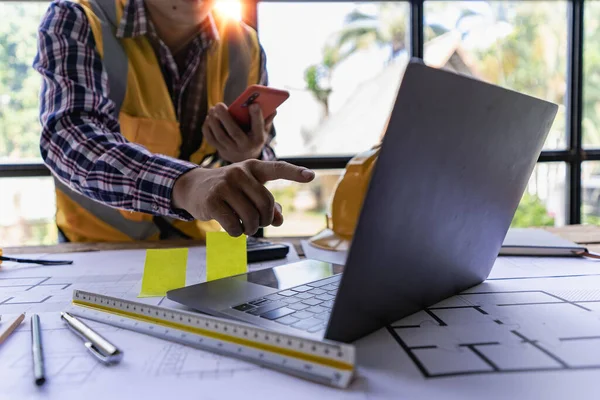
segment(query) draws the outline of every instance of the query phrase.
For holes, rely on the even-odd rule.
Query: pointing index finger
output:
[[[303,167],[299,167],[289,163],[280,161],[259,161],[251,165],[251,170],[256,179],[263,184],[268,181],[271,181],[281,179],[302,183],[306,183],[312,181],[315,176],[315,172]]]

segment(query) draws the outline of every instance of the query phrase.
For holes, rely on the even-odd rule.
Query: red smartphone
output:
[[[275,112],[275,111],[290,95],[288,91],[268,87],[260,85],[250,85],[229,107],[229,112],[242,128],[248,128],[251,123],[249,111],[248,107],[253,103],[259,104],[264,118],[266,118]]]

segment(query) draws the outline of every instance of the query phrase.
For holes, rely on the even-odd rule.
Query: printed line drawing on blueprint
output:
[[[388,327],[389,332],[425,378],[453,377],[478,374],[539,372],[547,371],[600,369],[600,290],[593,288],[575,288],[567,290],[552,287],[552,279],[537,279],[526,283],[514,281],[485,283],[410,316]],[[600,279],[590,276],[565,278],[574,281],[591,280],[599,287]]]
[[[74,289],[82,289],[119,296],[137,295],[135,289],[141,280],[144,257],[144,251],[125,251],[115,258],[114,262],[106,263],[106,255],[95,253],[75,253],[70,255],[74,261],[74,265],[43,267],[32,265],[15,265],[8,263],[3,263],[0,273],[0,313],[5,314],[29,312],[61,311],[70,304],[72,295]]]
[[[60,276],[56,277],[44,276],[23,277],[19,276],[0,278],[0,313],[17,313],[31,311],[41,312],[48,311],[62,311],[71,301],[73,289],[83,288],[101,293],[107,292],[116,296],[136,295],[131,291],[137,285],[142,274],[126,274],[118,276],[91,274],[87,276]]]
[[[83,384],[91,377],[96,369],[101,367],[97,361],[90,357],[90,353],[82,352],[65,351],[63,352],[51,352],[45,356],[45,363],[50,367],[46,369],[46,376],[55,384]],[[25,354],[9,367],[21,371],[23,377],[29,378],[31,374],[31,354]],[[66,332],[63,334],[70,334]]]
[[[53,387],[70,388],[84,387],[89,384],[116,380],[125,382],[129,379],[150,379],[154,382],[174,379],[188,381],[200,380],[213,381],[243,377],[243,374],[260,373],[267,370],[255,365],[160,339],[128,330],[88,320],[84,322],[123,350],[125,354],[123,361],[117,365],[107,366],[100,363],[88,352],[81,339],[67,328],[56,312],[47,312],[40,315],[42,322],[46,371],[46,377]],[[0,357],[4,361],[0,368],[0,373],[3,377],[3,390],[9,392],[19,388],[22,382],[27,381],[29,387],[32,366],[30,325],[27,319],[23,324],[9,339],[8,346],[0,346]]]
[[[73,283],[60,283],[56,282],[48,283],[53,277],[26,277],[0,278],[0,306],[5,304],[10,305],[27,305],[44,303],[53,296],[47,292],[54,292],[68,289]]]
[[[102,366],[89,352],[85,347],[82,340],[76,336],[68,329],[55,312],[47,312],[39,314],[41,320],[45,369],[46,379],[54,385],[67,386],[78,386],[90,381],[102,370]],[[3,389],[10,390],[14,385],[18,386],[19,382],[30,381],[32,367],[31,344],[31,327],[29,318],[26,318],[22,325],[14,332],[12,336],[0,350],[0,357],[3,361],[0,371],[3,377]],[[104,335],[114,336],[119,333],[119,329],[114,327],[95,325],[94,328]]]
[[[232,378],[241,373],[254,372],[261,370],[260,366],[240,361],[234,359],[203,351],[190,351],[189,347],[183,345],[170,343],[165,345],[146,366],[146,371],[152,376],[160,378],[168,377],[172,377],[192,379],[213,379]]]

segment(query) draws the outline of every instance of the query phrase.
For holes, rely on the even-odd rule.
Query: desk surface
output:
[[[497,262],[488,281],[383,328],[355,343],[358,354],[357,377],[348,390],[333,389],[242,362],[104,324],[87,321],[103,335],[124,349],[126,354],[123,364],[105,368],[95,361],[77,337],[67,332],[59,312],[69,309],[73,290],[79,289],[164,307],[181,307],[162,297],[139,298],[145,251],[126,251],[107,262],[101,250],[180,246],[190,247],[185,284],[200,283],[205,275],[205,248],[193,246],[202,242],[178,242],[77,244],[5,249],[11,254],[72,252],[73,265],[55,267],[6,265],[0,278],[0,309],[2,324],[22,312],[38,313],[42,321],[45,358],[49,382],[42,389],[36,388],[31,379],[31,345],[29,317],[0,349],[0,399],[78,399],[99,400],[187,398],[200,391],[205,399],[245,398],[297,400],[311,398],[377,400],[402,398],[467,400],[516,398],[523,399],[598,399],[593,388],[600,376],[600,263],[582,258],[563,259],[501,257]],[[568,226],[549,230],[596,251],[600,250],[600,226]],[[299,238],[280,238],[289,243],[299,244]]]
[[[196,240],[165,240],[163,241],[148,241],[126,242],[84,243],[63,243],[54,245],[40,246],[5,247],[4,252],[11,255],[24,254],[53,254],[77,252],[103,251],[114,250],[123,250],[146,249],[160,248],[181,247],[192,247],[204,245],[204,241]],[[304,256],[300,243],[303,237],[284,237],[279,238],[268,238],[268,240],[275,242],[286,242],[294,245],[299,255]],[[600,229],[599,229],[598,238],[600,244]]]
[[[133,249],[156,248],[164,248],[182,246],[190,247],[202,245],[204,241],[182,240],[169,240],[160,242],[154,241],[125,242],[115,243],[67,243],[45,246],[33,246],[11,247],[4,249],[7,254],[33,254],[37,253],[52,254],[76,252]],[[573,242],[585,245],[592,251],[600,252],[600,226],[588,225],[570,225],[562,227],[545,227],[545,229]],[[300,256],[304,255],[300,242],[304,238],[300,237],[285,237],[280,238],[269,238],[269,240],[283,242],[292,243]]]

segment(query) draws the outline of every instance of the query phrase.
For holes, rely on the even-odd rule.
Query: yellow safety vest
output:
[[[145,36],[120,39],[116,38],[115,32],[122,15],[126,0],[73,0],[83,7],[92,29],[98,52],[107,71],[111,99],[115,101],[122,134],[131,142],[142,145],[152,152],[175,157],[179,157],[182,140],[176,113],[158,61],[150,43]],[[110,241],[158,240],[160,232],[151,215],[112,208],[77,193],[55,178],[57,202],[57,224],[70,241],[78,242],[91,241],[99,242]],[[237,21],[216,19],[220,38],[207,53],[207,92],[208,108],[220,102],[231,103],[250,85],[259,82],[260,50],[256,33],[253,29]],[[220,230],[220,226],[214,221],[196,221],[188,222],[164,218],[175,228],[194,239],[205,239],[205,232]],[[215,153],[215,149],[203,141],[199,150],[190,156],[190,161],[199,164],[208,156]]]

